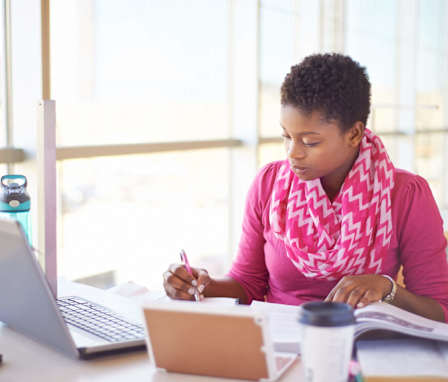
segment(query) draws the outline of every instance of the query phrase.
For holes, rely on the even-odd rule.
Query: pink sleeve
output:
[[[262,216],[266,200],[270,194],[270,189],[275,175],[273,170],[274,164],[268,164],[259,171],[252,184],[247,195],[242,227],[242,233],[239,244],[237,255],[228,274],[232,278],[241,284],[247,295],[249,304],[254,300],[263,300],[267,291],[268,279],[268,273],[265,262],[264,251],[265,240],[263,235],[264,229],[262,220]]]
[[[429,297],[439,302],[444,311],[446,321],[448,321],[448,268],[446,250],[446,240],[443,233],[443,222],[429,186],[423,178],[416,176],[412,182],[406,186],[407,188],[394,202],[400,206],[399,229],[398,235],[401,260],[403,264],[404,281],[408,290],[417,295]]]

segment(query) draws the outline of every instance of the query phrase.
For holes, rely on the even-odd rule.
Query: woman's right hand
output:
[[[183,264],[171,264],[168,269],[163,275],[164,282],[163,285],[166,293],[171,299],[190,300],[195,300],[195,292],[198,292],[200,299],[205,298],[203,293],[205,288],[211,281],[208,273],[205,269],[195,268],[191,267],[193,275],[190,275]]]

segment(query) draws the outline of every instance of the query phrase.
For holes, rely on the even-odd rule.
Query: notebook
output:
[[[86,300],[77,296],[67,296],[54,299],[41,268],[34,255],[18,222],[0,219],[0,320],[15,330],[63,352],[71,357],[90,358],[100,355],[141,349],[145,349],[144,330],[142,324],[128,317],[121,316],[98,303]],[[114,296],[119,304],[126,304],[120,301],[120,296]]]
[[[212,306],[198,302],[185,302],[180,301],[167,303],[153,302],[145,305],[144,312],[147,335],[147,346],[150,359],[153,365],[157,368],[172,372],[219,377],[252,380],[274,381],[283,374],[296,358],[297,354],[279,353],[274,353],[268,325],[268,316],[262,312],[257,312],[247,306]]]

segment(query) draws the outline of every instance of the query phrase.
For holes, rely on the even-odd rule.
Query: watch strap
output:
[[[388,275],[383,274],[382,276],[388,279],[391,283],[392,284],[391,291],[383,297],[382,301],[389,303],[390,303],[394,300],[397,290],[397,285],[394,279]]]

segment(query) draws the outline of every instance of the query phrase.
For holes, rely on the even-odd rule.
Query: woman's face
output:
[[[280,123],[282,128],[287,157],[293,172],[301,179],[306,181],[318,178],[326,178],[331,183],[342,183],[356,157],[360,139],[354,141],[352,128],[343,133],[337,122],[328,122],[320,112],[315,111],[310,114],[305,114],[294,106],[284,105],[281,109]]]

